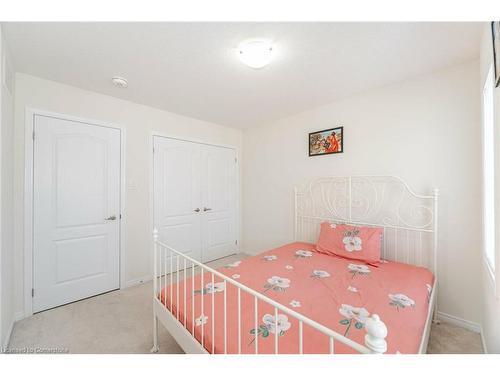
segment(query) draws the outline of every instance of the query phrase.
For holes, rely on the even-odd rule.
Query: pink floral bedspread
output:
[[[312,244],[295,242],[225,266],[220,272],[325,326],[363,345],[365,332],[364,325],[367,317],[374,313],[378,314],[388,327],[388,353],[417,353],[424,330],[434,278],[431,272],[424,268],[400,263],[383,261],[376,267],[338,257],[316,253]],[[215,284],[211,284],[211,275],[205,273],[203,282],[200,275],[195,276],[194,317],[195,336],[211,352],[214,344],[214,353],[224,353],[224,314],[223,309],[224,283],[215,277]],[[184,281],[179,282],[179,302],[177,307],[177,285],[173,285],[173,293],[171,297],[170,286],[162,290],[161,299],[176,316],[179,308],[179,319],[183,325],[185,310],[187,328],[192,334],[192,279],[188,278],[186,285],[186,306],[184,306]],[[276,331],[274,308],[266,303],[258,301],[258,353],[273,353]],[[241,353],[255,353],[255,342],[254,297],[242,291],[241,296]],[[298,320],[281,312],[278,316],[278,341],[279,353],[299,353]],[[227,282],[227,353],[238,353],[237,288]],[[303,329],[303,353],[329,353],[329,338],[304,324]],[[336,341],[334,353],[354,353],[355,351]],[[212,314],[212,295],[215,300],[215,320]],[[200,306],[203,294],[203,314]],[[212,335],[212,321],[214,321],[214,330]]]

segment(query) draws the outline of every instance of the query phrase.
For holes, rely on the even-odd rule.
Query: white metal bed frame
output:
[[[432,196],[415,194],[404,181],[395,176],[347,176],[343,177],[324,177],[313,180],[303,189],[294,189],[294,232],[296,241],[316,242],[319,231],[319,224],[324,221],[382,227],[384,233],[382,251],[382,258],[426,267],[433,271],[435,279],[430,296],[428,313],[418,353],[426,352],[433,315],[437,307],[438,189],[434,189]],[[213,339],[211,351],[205,350],[204,339],[205,325],[201,325],[201,343],[195,336],[194,297],[195,267],[200,274],[202,284],[206,273],[210,274],[212,283],[216,277],[224,283],[223,314],[224,353],[228,353],[227,334],[237,336],[238,350],[237,354],[241,353],[241,294],[246,293],[254,297],[254,316],[255,328],[254,352],[259,355],[257,327],[259,323],[258,314],[258,303],[264,302],[274,307],[275,322],[277,326],[279,311],[298,320],[299,336],[297,354],[303,354],[303,324],[307,325],[324,334],[329,344],[329,352],[334,354],[336,340],[362,354],[383,353],[387,351],[387,328],[377,315],[373,314],[366,322],[365,344],[362,345],[250,288],[171,247],[159,240],[158,231],[154,228],[153,319],[153,353],[158,351],[158,330],[160,321],[186,353],[206,354],[215,352]],[[193,305],[190,332],[187,325],[187,315],[179,316],[179,308],[175,315],[171,313],[173,301],[170,297],[170,310],[161,302],[160,290],[166,290],[165,302],[169,294],[173,296],[174,283],[176,290],[176,306],[179,306],[179,298],[183,298],[185,307],[187,299],[187,283],[191,283]],[[237,288],[238,332],[228,332],[226,324],[226,291],[227,282]],[[201,294],[202,316],[204,297],[212,299],[212,318],[214,314],[214,293],[209,297]],[[279,335],[274,334],[274,353],[279,354]],[[215,319],[211,319],[211,330],[213,338]]]

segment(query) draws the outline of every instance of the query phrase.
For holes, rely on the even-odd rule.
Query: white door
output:
[[[226,256],[234,254],[237,248],[236,219],[236,157],[234,149],[206,145],[202,147],[202,213],[202,258],[203,262],[208,262]]]
[[[119,288],[120,186],[120,130],[72,121],[37,115],[34,118],[35,139],[34,144],[34,250],[33,257],[34,287],[33,308],[34,312],[40,311]]]
[[[197,260],[201,261],[200,223],[201,211],[200,192],[200,149],[198,144],[161,137],[154,137],[154,223],[159,232],[160,241],[185,254]]]
[[[237,182],[235,151],[228,148],[205,145],[198,143],[154,136],[154,225],[158,229],[160,240],[175,249],[197,260],[205,262],[236,253],[237,248],[236,211],[236,180]],[[169,272],[169,262],[165,271]]]

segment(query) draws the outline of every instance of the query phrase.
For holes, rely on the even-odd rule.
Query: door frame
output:
[[[195,138],[170,135],[163,132],[152,131],[149,141],[150,145],[149,180],[150,189],[149,193],[150,221],[149,225],[151,234],[149,243],[151,251],[150,254],[151,274],[152,276],[154,267],[153,260],[153,249],[154,245],[153,241],[154,219],[154,138],[159,137],[188,142],[224,148],[232,149],[235,151],[236,163],[236,208],[235,206],[236,214],[236,234],[237,240],[236,249],[236,253],[240,253],[241,236],[240,213],[241,198],[240,185],[240,156],[239,147],[232,145],[215,143]]]
[[[120,130],[120,212],[121,218],[119,222],[119,285],[121,290],[125,287],[124,282],[125,258],[124,260],[126,219],[125,200],[125,170],[125,128],[122,126],[97,120],[90,119],[49,111],[37,109],[25,106],[24,163],[24,267],[24,314],[23,318],[33,315],[33,308],[32,291],[34,287],[34,279],[33,275],[34,267],[33,259],[34,243],[33,233],[34,227],[34,218],[33,214],[34,208],[34,180],[33,176],[34,168],[34,141],[33,137],[34,125],[34,118],[36,115],[77,122],[92,126],[98,126]]]

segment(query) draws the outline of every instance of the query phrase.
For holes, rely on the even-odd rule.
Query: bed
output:
[[[425,353],[427,345],[433,312],[436,308],[437,260],[437,189],[429,196],[415,194],[400,178],[384,176],[321,177],[294,191],[294,242],[224,266],[217,271],[192,259],[158,239],[154,231],[154,262],[153,319],[154,339],[153,352],[158,350],[158,324],[163,324],[187,353],[271,354],[372,353]],[[382,262],[373,264],[317,253],[315,245],[322,222],[383,227]]]

